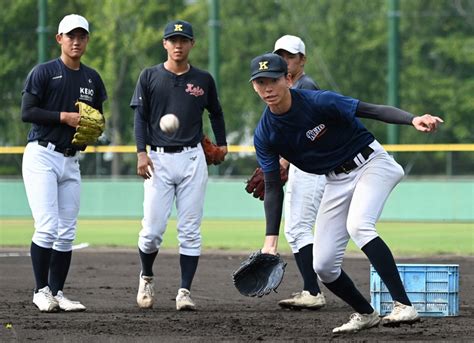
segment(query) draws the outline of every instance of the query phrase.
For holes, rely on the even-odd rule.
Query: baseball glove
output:
[[[255,199],[257,198],[263,201],[264,199],[264,193],[265,189],[263,172],[260,168],[256,168],[254,172],[246,182],[245,190],[250,194],[251,193]],[[287,182],[288,178],[288,169],[280,165],[280,178],[282,186]]]
[[[246,260],[242,262],[239,268],[232,273],[233,282],[238,291],[243,295],[252,297],[256,296],[261,297],[268,294],[273,290],[275,293],[282,280],[287,263],[283,261],[279,254],[276,255],[263,253],[259,250],[259,251],[252,253]]]
[[[217,165],[224,161],[225,157],[225,153],[205,135],[202,140],[201,142],[204,152],[206,159],[207,164],[210,165],[212,164]]]
[[[79,145],[83,145],[94,144],[97,140],[99,136],[103,133],[105,125],[105,120],[103,115],[99,111],[85,103],[79,101],[74,105],[78,106],[79,110],[78,111],[80,115],[79,125],[77,127],[71,144]]]

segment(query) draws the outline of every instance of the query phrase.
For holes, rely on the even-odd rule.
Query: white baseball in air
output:
[[[175,132],[179,127],[179,120],[175,114],[167,114],[160,118],[160,128],[163,132],[167,134],[171,134]]]

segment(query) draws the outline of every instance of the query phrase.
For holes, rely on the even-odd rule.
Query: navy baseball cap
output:
[[[164,30],[164,34],[163,38],[166,39],[173,36],[180,35],[190,39],[193,39],[193,32],[192,25],[188,22],[180,20],[176,20],[176,21],[169,22],[166,26]]]
[[[278,78],[288,73],[287,64],[285,60],[280,56],[276,54],[272,53],[268,53],[255,57],[251,62],[251,77],[249,81],[251,81],[259,77]]]

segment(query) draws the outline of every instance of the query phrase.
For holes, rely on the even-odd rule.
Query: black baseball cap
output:
[[[193,32],[192,25],[188,22],[181,20],[174,20],[176,21],[169,22],[166,26],[164,30],[164,34],[163,38],[166,39],[173,36],[180,35],[190,39],[193,39]]]
[[[249,81],[251,81],[259,77],[278,78],[288,73],[287,64],[285,60],[277,54],[272,53],[268,53],[255,57],[251,62],[251,77]]]

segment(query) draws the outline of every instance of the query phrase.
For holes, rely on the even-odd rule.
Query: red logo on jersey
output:
[[[204,90],[198,86],[194,87],[194,85],[192,84],[187,84],[187,88],[185,91],[190,94],[195,96],[196,97],[204,95]]]
[[[326,131],[326,126],[323,124],[321,124],[306,132],[306,136],[312,141],[316,140],[316,139],[321,137]]]

